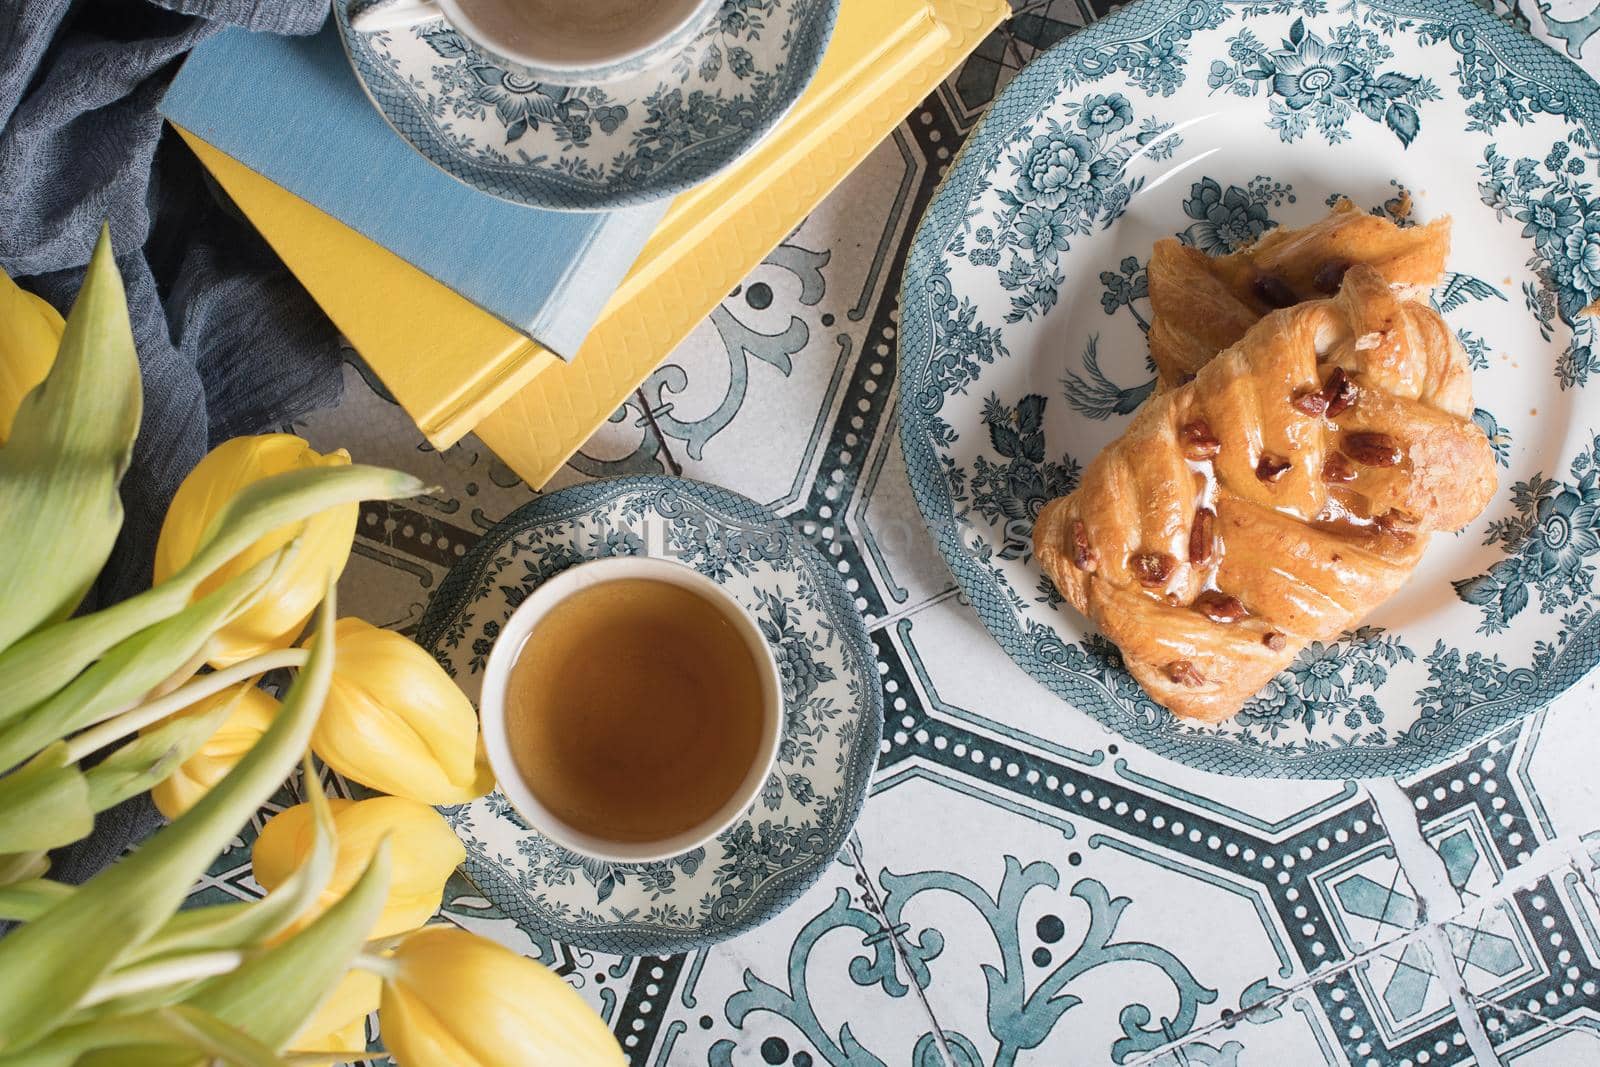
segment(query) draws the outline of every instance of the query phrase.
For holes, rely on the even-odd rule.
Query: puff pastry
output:
[[[1344,272],[1338,295],[1269,313],[1203,367],[1192,382],[1153,395],[1118,439],[1089,464],[1076,491],[1045,506],[1034,528],[1035,554],[1061,593],[1119,646],[1129,671],[1155,700],[1181,716],[1216,721],[1233,715],[1310,641],[1334,639],[1394,592],[1416,566],[1433,531],[1460,529],[1480,512],[1495,491],[1495,467],[1488,440],[1471,419],[1470,367],[1453,333],[1431,306],[1405,299],[1379,270],[1359,263]]]
[[[1347,200],[1340,200],[1327,217],[1305,228],[1271,230],[1250,246],[1230,255],[1213,257],[1171,238],[1156,243],[1147,273],[1153,316],[1148,338],[1151,352],[1162,386],[1180,385],[1223,349],[1237,342],[1264,314],[1308,300],[1325,298],[1337,291],[1344,272],[1355,263],[1373,266],[1406,297],[1419,297],[1440,281],[1449,247],[1450,222],[1447,216],[1421,226],[1401,228],[1386,218],[1363,213]]]

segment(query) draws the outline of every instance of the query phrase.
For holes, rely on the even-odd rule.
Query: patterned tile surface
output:
[[[464,882],[452,883],[445,914],[552,965],[605,1015],[636,1065],[866,1065],[1295,1064],[1572,1064],[1600,1062],[1600,876],[1600,732],[1591,724],[1592,685],[1436,771],[1399,783],[1253,781],[1204,775],[1131,748],[1048,695],[995,648],[955,589],[914,511],[893,431],[896,298],[905,243],[943,168],[990,98],[1034,53],[1111,8],[1103,0],[1030,0],[737,289],[588,444],[555,485],[626,473],[682,473],[740,490],[788,517],[836,561],[870,626],[885,690],[887,723],[879,770],[856,838],[819,884],[764,928],[708,951],[659,960],[610,957],[525,935]],[[355,366],[344,405],[297,428],[319,445],[412,470],[443,487],[434,498],[365,508],[340,608],[410,630],[447,569],[483,531],[532,494],[474,438],[436,454]],[[1588,0],[1500,8],[1501,12],[1600,69],[1600,11]],[[202,892],[244,895],[252,888],[243,861]]]

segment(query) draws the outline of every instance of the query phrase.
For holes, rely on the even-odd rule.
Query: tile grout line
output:
[[[641,386],[635,389],[633,395],[648,425],[650,433],[654,435],[660,447],[662,456],[672,475],[683,478],[683,468],[672,452],[669,441],[660,428],[649,401],[645,395]]]
[[[1480,1016],[1470,998],[1460,966],[1442,924],[1443,917],[1458,915],[1465,909],[1461,895],[1450,880],[1443,859],[1425,840],[1415,807],[1395,779],[1366,781],[1368,793],[1395,849],[1397,861],[1422,906],[1426,927],[1420,938],[1434,957],[1434,973],[1444,985],[1474,1058],[1483,1067],[1499,1067],[1501,1062]]]
[[[905,975],[907,985],[913,991],[930,1025],[930,1030],[944,1063],[950,1067],[955,1064],[941,1026],[933,1012],[924,990],[917,981],[901,946],[899,936],[888,922],[884,909],[864,860],[857,835],[853,832],[846,843],[852,862],[861,877],[863,892],[889,940],[891,949]]]
[[[1251,1010],[1269,1007],[1281,1007],[1297,996],[1306,993],[1339,976],[1360,968],[1375,958],[1387,958],[1384,954],[1410,945],[1423,937],[1426,931],[1420,929],[1406,932],[1356,953],[1348,958],[1315,971],[1290,986],[1252,1006]],[[1219,1017],[1206,1025],[1195,1029],[1175,1040],[1145,1053],[1140,1059],[1131,1062],[1125,1067],[1140,1067],[1160,1060],[1163,1056],[1176,1051],[1200,1038],[1220,1030],[1227,1030],[1239,1025],[1239,1019]],[[1494,1060],[1484,1066],[1493,1067]]]

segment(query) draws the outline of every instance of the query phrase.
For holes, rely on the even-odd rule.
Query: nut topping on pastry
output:
[[[1214,527],[1216,515],[1214,511],[1208,508],[1199,508],[1196,513],[1192,522],[1188,542],[1188,557],[1191,564],[1202,566],[1210,563],[1215,549],[1215,538]]]
[[[1186,459],[1194,461],[1202,461],[1214,458],[1220,451],[1220,442],[1211,431],[1207,423],[1202,420],[1194,420],[1184,425],[1179,432],[1179,438],[1183,454]]]
[[[1275,309],[1291,307],[1299,301],[1293,289],[1282,278],[1272,275],[1260,275],[1252,281],[1251,290],[1260,300]]]
[[[1357,472],[1349,457],[1338,451],[1331,451],[1327,457],[1322,468],[1322,477],[1325,482],[1337,484],[1350,482],[1356,479]]]
[[[1139,583],[1147,588],[1159,588],[1167,582],[1176,566],[1176,560],[1169,554],[1157,552],[1140,552],[1132,555],[1129,560],[1129,566]]]
[[[1328,399],[1321,390],[1307,390],[1296,391],[1291,400],[1291,404],[1295,409],[1308,416],[1320,416],[1326,412],[1328,405]]]
[[[1175,660],[1168,663],[1164,669],[1167,676],[1172,682],[1189,687],[1199,687],[1205,685],[1205,678],[1190,660]]]
[[[1312,285],[1320,293],[1331,295],[1337,292],[1344,276],[1352,264],[1345,260],[1332,260],[1320,267],[1312,278]]]
[[[1401,544],[1409,545],[1415,541],[1416,536],[1410,529],[1416,525],[1416,518],[1395,508],[1373,518],[1373,523],[1381,531],[1393,537]]]
[[[1351,407],[1357,401],[1359,389],[1342,368],[1335,368],[1321,391],[1326,402],[1325,413],[1330,418],[1335,418]]]
[[[1269,649],[1275,651],[1282,651],[1286,646],[1287,642],[1285,636],[1281,632],[1275,631],[1269,631],[1262,637],[1262,643]]]
[[[1363,432],[1346,433],[1343,443],[1343,450],[1350,458],[1363,465],[1375,467],[1394,467],[1399,465],[1403,458],[1403,452],[1398,442],[1388,434],[1380,432]]]
[[[1248,613],[1242,603],[1237,597],[1214,590],[1208,590],[1197,596],[1192,606],[1214,622],[1223,623],[1234,623],[1245,617]]]
[[[1269,454],[1263,454],[1258,461],[1255,470],[1256,475],[1261,481],[1269,483],[1277,482],[1292,466],[1287,459]]]

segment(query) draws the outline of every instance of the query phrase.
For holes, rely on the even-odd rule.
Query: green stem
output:
[[[68,744],[67,761],[74,762],[175,712],[238,683],[278,668],[303,666],[310,654],[304,649],[290,648],[268,652],[254,658],[202,676],[171,692],[121,713],[76,736]]]
[[[114,973],[94,985],[78,1004],[79,1009],[89,1007],[117,998],[228,973],[238,968],[245,958],[241,951],[215,951],[193,954],[135,967]]]

